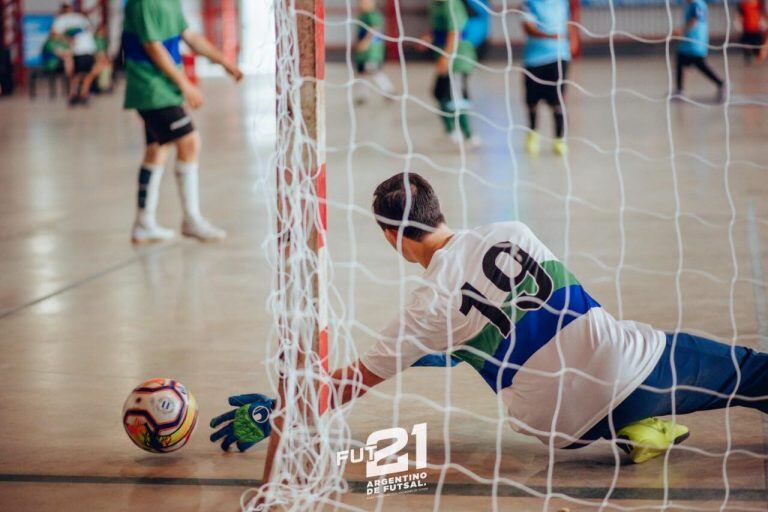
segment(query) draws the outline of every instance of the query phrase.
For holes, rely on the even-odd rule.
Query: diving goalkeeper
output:
[[[334,373],[336,404],[345,402],[412,366],[453,366],[463,361],[473,367],[506,405],[513,428],[560,448],[578,448],[601,438],[614,439],[636,464],[658,456],[690,435],[687,426],[657,417],[742,405],[768,413],[768,355],[744,347],[727,345],[685,333],[666,333],[647,324],[617,320],[594,300],[576,279],[525,224],[506,221],[456,233],[447,226],[433,187],[420,175],[400,173],[379,184],[374,194],[373,211],[387,241],[407,260],[425,267],[421,285],[415,290],[399,316],[383,330],[382,337],[359,361]],[[242,451],[269,434],[273,401],[261,395],[243,395],[229,399],[238,409],[214,419],[210,426],[225,425],[211,436],[213,442],[223,437],[222,449],[235,443]],[[405,204],[411,205],[405,218]]]

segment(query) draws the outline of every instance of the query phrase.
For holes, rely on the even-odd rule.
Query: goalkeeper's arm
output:
[[[331,408],[337,407],[346,403],[357,397],[364,395],[370,388],[386,380],[375,374],[366,367],[360,359],[358,361],[344,368],[340,368],[333,372],[332,377],[333,385],[335,389],[335,393],[331,393],[331,400],[329,404]]]
[[[385,380],[374,373],[365,366],[361,359],[346,368],[337,369],[332,375],[333,383],[336,393],[332,394],[330,406],[333,407],[344,404],[356,397],[362,396],[369,389]],[[414,363],[412,367],[454,367],[461,361],[445,354],[427,354]],[[338,403],[334,403],[334,399],[338,399]]]

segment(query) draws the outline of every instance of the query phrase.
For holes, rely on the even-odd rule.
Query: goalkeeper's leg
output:
[[[688,430],[677,422],[651,420],[658,416],[682,415],[705,410],[719,409],[731,406],[749,407],[768,414],[768,355],[745,347],[728,345],[685,333],[668,334],[664,353],[651,374],[630,396],[613,409],[610,418],[606,417],[569,448],[582,446],[600,438],[615,439],[626,437],[630,442],[627,446],[637,445],[638,440],[632,436],[651,441],[651,453],[629,453],[637,463],[661,454],[671,445],[687,438]]]

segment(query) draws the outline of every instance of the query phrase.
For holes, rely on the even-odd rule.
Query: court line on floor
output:
[[[113,485],[151,485],[174,486],[225,487],[259,487],[261,480],[237,478],[210,478],[114,476],[18,474],[0,474],[0,483],[96,484]],[[721,499],[724,494],[724,489],[700,488],[668,488],[667,492],[668,499],[682,501],[704,501]],[[655,500],[664,499],[665,488],[625,487],[615,487],[611,495],[611,500]],[[492,485],[469,483],[445,483],[442,489],[442,495],[459,496],[491,496]],[[574,487],[557,487],[553,489],[554,494],[580,499],[601,499],[605,498],[607,489],[600,487]],[[765,502],[768,498],[768,494],[765,489],[742,488],[744,489],[730,489],[729,499],[734,501]],[[536,495],[519,488],[508,486],[497,487],[497,497],[536,497]],[[350,492],[357,494],[366,494],[367,481],[348,481]],[[547,494],[547,486],[529,486],[533,491],[542,494]]]
[[[0,312],[0,321],[18,312],[34,306],[61,294],[74,289],[129,266],[149,256],[169,251],[171,249],[182,247],[181,242],[177,241],[153,247],[141,249],[139,253],[129,258],[119,262],[96,273],[77,280],[41,297]]]
[[[751,266],[753,281],[753,290],[755,302],[755,312],[757,323],[758,345],[761,351],[768,351],[768,306],[766,302],[766,291],[765,278],[762,266],[762,260],[756,219],[755,200],[749,200],[747,207],[747,224],[748,238],[751,260]],[[768,421],[765,415],[762,415],[763,435],[763,452],[768,455]],[[764,463],[764,476],[766,483],[766,489],[768,489],[768,458]]]

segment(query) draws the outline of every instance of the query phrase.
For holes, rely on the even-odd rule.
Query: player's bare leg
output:
[[[69,79],[69,96],[68,101],[70,105],[74,105],[78,102],[82,74],[74,72]]]
[[[105,59],[96,58],[94,65],[90,72],[84,76],[80,89],[79,96],[82,101],[87,101],[90,94],[91,87],[93,82],[107,65],[108,61],[105,62]]]
[[[175,173],[180,197],[184,213],[182,225],[182,232],[184,236],[195,238],[204,242],[211,242],[220,240],[226,237],[227,232],[213,225],[202,216],[199,205],[199,183],[198,172],[199,166],[198,162],[201,142],[198,131],[194,131],[174,141],[178,152]]]
[[[61,59],[65,75],[69,79],[72,75],[74,71],[74,65],[73,56],[71,52],[67,50],[57,50],[53,53]]]

